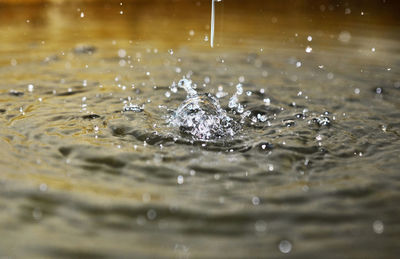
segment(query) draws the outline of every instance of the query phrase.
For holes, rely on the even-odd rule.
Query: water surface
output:
[[[0,5],[0,194],[0,258],[250,258],[309,258],[316,255],[322,258],[395,258],[399,251],[400,226],[398,205],[400,201],[399,169],[400,139],[400,65],[399,24],[393,17],[395,5],[297,5],[296,9],[264,3],[261,7],[252,2],[242,6],[235,2],[216,3],[216,23],[214,49],[209,47],[209,24],[210,6],[208,2],[139,2],[134,4],[120,3],[13,6]],[[242,82],[244,93],[238,98],[250,115],[233,137],[200,140],[184,134],[168,123],[168,118],[187,96],[181,88],[174,94],[170,86],[185,76],[196,83],[198,92],[223,96],[218,101],[233,118],[241,119],[228,105],[238,83]],[[135,105],[144,109],[124,111],[126,105]]]

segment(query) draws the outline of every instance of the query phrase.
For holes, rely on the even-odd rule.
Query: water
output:
[[[296,9],[265,3],[222,2],[224,13],[217,17],[216,38],[220,46],[212,49],[204,38],[209,34],[209,2],[146,2],[138,4],[64,5],[0,6],[0,25],[2,39],[0,46],[0,194],[0,258],[91,258],[95,257],[132,258],[206,258],[290,257],[305,258],[315,255],[326,258],[397,258],[400,233],[399,210],[400,99],[399,26],[393,5],[341,6],[329,11],[330,6],[297,4]],[[187,98],[187,93],[173,84],[184,77],[191,80],[199,97],[211,93],[227,116],[241,125],[229,136],[212,138],[194,137],[168,121]],[[238,18],[249,13],[246,20]]]

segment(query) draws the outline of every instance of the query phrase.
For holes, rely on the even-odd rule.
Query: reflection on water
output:
[[[332,5],[330,1],[296,3],[292,9],[278,4],[226,1],[216,5],[215,48],[209,48],[210,3],[199,1],[140,1],[120,4],[115,3],[12,6],[0,5],[0,140],[0,258],[32,257],[37,258],[147,257],[188,258],[308,257],[394,258],[398,253],[399,225],[397,205],[399,201],[400,101],[399,23],[394,17],[396,5],[379,3]],[[211,139],[195,138],[167,121],[186,98],[186,93],[173,87],[183,76],[192,80],[198,94],[212,93],[230,118],[242,124],[233,137]]]

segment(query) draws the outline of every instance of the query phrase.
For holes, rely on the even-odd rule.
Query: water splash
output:
[[[183,79],[179,81],[178,86],[187,92],[187,98],[177,109],[171,118],[169,118],[169,123],[173,126],[177,126],[182,133],[190,135],[197,140],[208,140],[225,137],[233,137],[238,129],[238,125],[232,118],[228,116],[226,111],[222,109],[217,98],[210,94],[198,94],[196,90],[192,88],[190,79]]]

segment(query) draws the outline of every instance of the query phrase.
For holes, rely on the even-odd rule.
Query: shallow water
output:
[[[208,42],[210,5],[206,2],[166,2],[140,2],[136,4],[0,6],[0,140],[0,258],[133,258],[157,257],[176,258],[213,258],[284,257],[309,258],[314,255],[324,258],[395,258],[399,251],[400,225],[398,205],[400,201],[399,167],[400,137],[400,24],[390,16],[396,6],[340,6],[331,11],[318,5],[290,10],[284,7],[265,4],[261,8],[252,3],[241,6],[234,2],[216,3],[215,47],[211,49]],[[235,93],[237,84],[242,81],[244,92],[238,99],[251,114],[233,137],[202,141],[183,134],[168,122],[169,117],[187,97],[181,88],[174,94],[170,88],[173,81],[178,82],[183,76],[190,77],[199,92],[217,95],[219,85],[228,94],[218,100],[231,116],[240,119],[228,106],[229,98]],[[131,111],[122,111],[129,104],[144,108]],[[351,8],[351,14],[345,15],[345,8]]]

